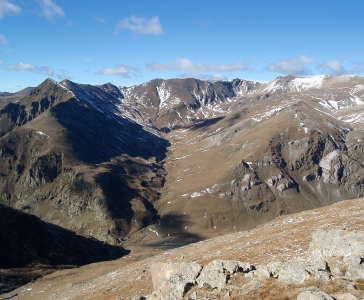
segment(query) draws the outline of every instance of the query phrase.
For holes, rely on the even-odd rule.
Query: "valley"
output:
[[[229,81],[203,81],[195,79],[155,79],[140,85],[129,87],[116,86],[110,83],[96,86],[76,83],[66,80],[58,82],[48,79],[22,97],[0,109],[0,203],[80,235],[90,237],[107,244],[135,250],[136,256],[147,257],[149,252],[155,254],[162,250],[249,230],[283,217],[364,196],[364,78],[348,75],[338,76],[320,75],[311,77],[288,76],[280,77],[269,83],[237,79]]]

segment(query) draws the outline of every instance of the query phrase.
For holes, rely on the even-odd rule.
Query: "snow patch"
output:
[[[254,115],[251,119],[257,122],[259,122],[272,116],[273,115],[275,115],[282,111],[285,107],[279,107],[272,109],[261,114]]]
[[[153,230],[150,228],[149,229],[150,231],[154,233],[158,236],[159,236],[159,233],[157,231]]]
[[[297,90],[299,92],[303,90],[305,90],[313,88],[317,88],[321,87],[326,76],[324,75],[315,75],[317,76],[308,77],[296,78],[291,81],[291,85],[295,87]]]

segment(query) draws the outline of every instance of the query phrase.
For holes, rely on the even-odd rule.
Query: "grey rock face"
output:
[[[349,232],[342,230],[333,230],[331,231],[318,231],[314,233],[308,252],[309,259],[317,269],[328,270],[335,276],[344,276],[351,279],[364,278],[364,269],[362,265],[362,262],[364,258],[364,232],[355,231]]]
[[[150,270],[152,275],[153,286],[155,290],[160,292],[162,299],[182,299],[185,289],[189,285],[194,285],[197,277],[201,273],[202,266],[196,263],[191,263],[182,262],[178,263],[157,263],[152,265]]]
[[[188,279],[188,275],[173,275],[172,277],[167,280],[162,282],[160,289],[161,295],[161,299],[164,300],[175,300],[182,299],[186,290],[189,286],[193,286],[195,282],[195,280]]]
[[[239,271],[248,272],[254,269],[254,267],[247,263],[243,263],[239,261],[229,260],[215,260],[203,268],[201,274],[197,280],[199,286],[201,287],[205,284],[209,284],[212,288],[216,288],[220,289],[225,286],[229,277],[230,276]]]
[[[282,263],[280,262],[269,262],[266,267],[269,273],[272,278],[276,278],[276,280],[279,276],[280,269],[282,268]]]
[[[271,276],[270,271],[269,273],[268,269],[266,265],[257,265],[256,267],[255,265],[255,270],[253,270],[245,274],[246,279],[247,278],[251,278],[255,277],[259,279],[268,278]]]
[[[279,275],[278,280],[286,283],[299,284],[303,283],[304,281],[310,277],[310,275],[313,271],[311,267],[307,262],[288,261],[284,263],[283,263],[282,267],[279,271]]]
[[[357,299],[349,292],[356,289],[354,279],[364,278],[364,273],[361,263],[364,259],[364,232],[339,230],[324,231],[320,230],[313,234],[313,238],[308,253],[308,261],[301,258],[293,259],[283,262],[274,261],[267,264],[254,266],[250,264],[234,260],[215,260],[205,266],[194,263],[183,262],[179,263],[159,263],[152,265],[151,272],[154,287],[161,299],[192,299],[197,299],[197,293],[202,300],[210,292],[219,297],[223,294],[223,299],[228,299],[234,293],[241,295],[263,287],[267,278],[277,279],[280,283],[294,286],[302,284],[309,278],[325,283],[331,282],[335,285],[335,276],[339,276],[345,280],[343,290],[348,293],[329,295],[314,286],[307,287],[298,295],[297,300],[333,300],[337,299],[348,300]],[[245,273],[242,277],[233,275],[240,272]],[[237,283],[241,278],[245,278],[241,285]],[[190,288],[194,288],[193,293],[189,294]],[[297,286],[301,292],[303,286]]]

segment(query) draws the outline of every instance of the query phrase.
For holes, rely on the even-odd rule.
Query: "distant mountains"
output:
[[[110,83],[98,86],[79,84],[66,80],[58,83],[48,79],[16,102],[10,103],[0,110],[0,179],[1,203],[38,216],[43,220],[112,244],[182,243],[241,229],[247,229],[270,220],[280,215],[328,205],[340,201],[364,196],[364,144],[362,140],[364,128],[364,78],[348,75],[337,77],[324,75],[305,78],[294,76],[279,77],[270,83],[257,82],[237,79],[230,81],[204,81],[193,79],[153,80],[133,87],[118,87]]]
[[[28,87],[26,88],[14,93],[4,92],[0,92],[0,108],[2,108],[7,104],[11,102],[15,102],[22,98],[24,96],[31,92],[34,88],[35,87]]]

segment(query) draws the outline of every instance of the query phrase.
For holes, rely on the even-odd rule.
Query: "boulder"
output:
[[[209,284],[212,288],[216,288],[220,289],[225,286],[230,276],[237,272],[244,272],[246,273],[253,270],[255,268],[251,264],[233,260],[215,260],[203,268],[200,275],[197,279],[197,282],[200,288],[205,284]]]
[[[255,270],[253,270],[245,274],[245,277],[250,278],[255,277],[259,279],[269,278],[270,277],[270,273],[266,265],[257,265],[256,267],[255,265]]]
[[[308,279],[313,272],[313,270],[308,262],[302,261],[287,261],[282,264],[282,267],[279,272],[278,280],[286,283],[295,284],[299,284],[303,283],[306,279]]]
[[[177,274],[175,275],[174,275],[170,278],[166,280],[162,281],[160,288],[161,300],[176,300],[183,299],[184,294],[188,291],[188,288],[193,286],[195,284],[195,280],[187,277],[189,276],[187,275],[181,275]]]
[[[316,271],[315,275],[315,279],[317,279],[325,283],[327,283],[334,279],[334,278],[331,273],[326,271],[319,270],[317,271]]]
[[[312,241],[310,244],[308,252],[308,258],[316,269],[330,271],[335,276],[344,276],[350,279],[364,278],[364,269],[362,263],[364,259],[364,232],[360,231],[349,231],[336,229],[336,230],[325,231],[319,230],[312,234]]]
[[[291,260],[286,262],[280,263],[282,262],[271,262],[267,264],[267,268],[269,273],[272,278],[275,278],[282,282],[294,284],[300,284],[310,277],[310,275],[314,273],[313,269],[309,263],[305,261],[299,261]]]
[[[195,280],[200,273],[202,266],[199,264],[192,262],[180,262],[176,263],[168,262],[164,263],[160,262],[159,263],[155,263],[151,265],[150,271],[152,276],[153,286],[155,290],[159,289],[163,281],[167,280],[174,275],[182,275],[188,280]]]
[[[202,266],[196,263],[192,262],[180,262],[176,263],[168,262],[166,263],[158,263],[152,264],[150,271],[151,271],[153,286],[156,291],[161,293],[161,299],[182,299],[185,292],[188,286],[192,286],[196,283],[196,279],[201,272]]]

